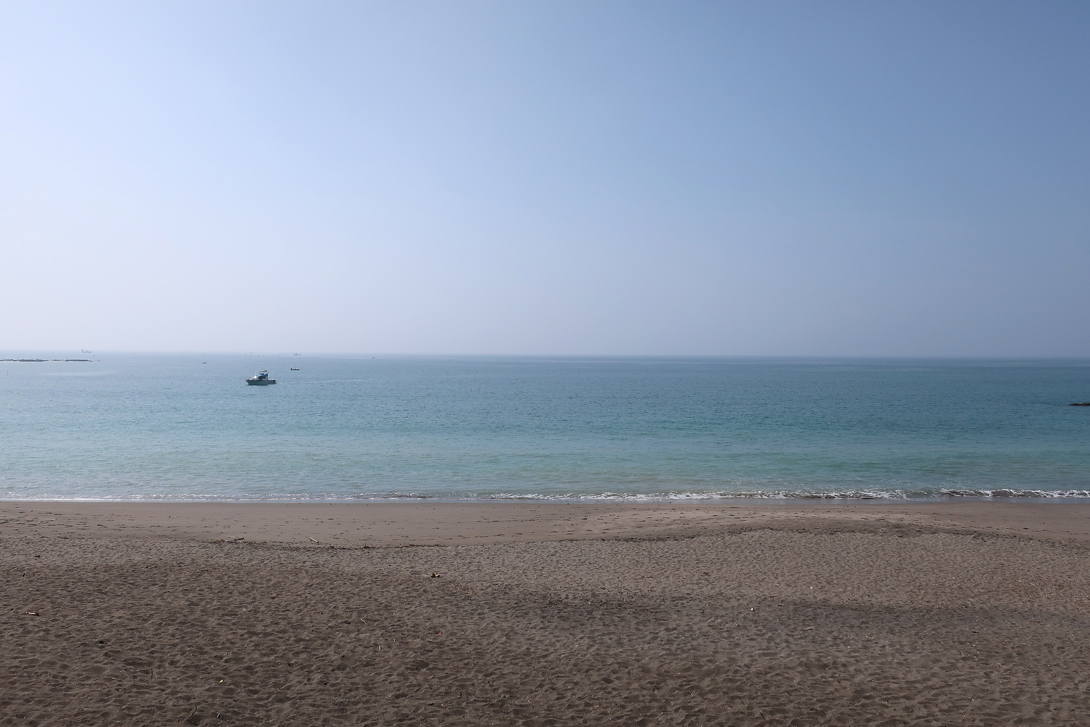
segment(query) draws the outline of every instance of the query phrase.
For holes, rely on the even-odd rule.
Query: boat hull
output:
[[[271,379],[255,380],[247,379],[246,382],[248,385],[261,386],[267,385],[276,384],[276,380]]]

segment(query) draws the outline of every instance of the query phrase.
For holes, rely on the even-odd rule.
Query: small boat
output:
[[[299,371],[300,369],[301,368],[297,368],[293,367],[289,369],[292,371]]]
[[[263,370],[254,376],[246,379],[245,380],[248,385],[263,385],[276,384],[276,379],[270,379],[267,370]]]

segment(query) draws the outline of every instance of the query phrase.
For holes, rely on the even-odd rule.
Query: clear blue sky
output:
[[[27,2],[0,3],[0,349],[568,354],[1090,356],[1090,3],[1084,2],[343,2]]]

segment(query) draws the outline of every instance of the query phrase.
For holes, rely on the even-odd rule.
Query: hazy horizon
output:
[[[776,355],[752,354],[603,354],[495,353],[412,353],[392,351],[241,351],[163,350],[138,350],[116,349],[96,351],[84,349],[57,348],[53,349],[20,349],[0,350],[0,361],[17,356],[21,357],[76,356],[81,353],[94,356],[129,355],[133,356],[284,357],[346,358],[427,359],[442,359],[559,360],[615,360],[636,359],[659,360],[732,360],[752,362],[765,360],[780,362],[796,361],[806,363],[847,361],[870,362],[918,362],[1015,363],[1028,362],[1043,363],[1052,362],[1067,363],[1090,362],[1090,356],[995,356],[825,355],[792,354]],[[58,362],[45,357],[44,362]]]
[[[41,2],[0,4],[0,291],[0,350],[176,353],[317,352],[328,355],[668,356],[864,358],[1090,358],[1090,93],[1090,5],[1076,2],[914,3],[542,3]]]

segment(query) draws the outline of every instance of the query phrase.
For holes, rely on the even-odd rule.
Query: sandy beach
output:
[[[0,614],[0,725],[150,724],[742,725],[1082,725],[1090,719],[1090,504],[1016,502],[648,504],[157,504],[0,502],[0,561],[4,610]]]

